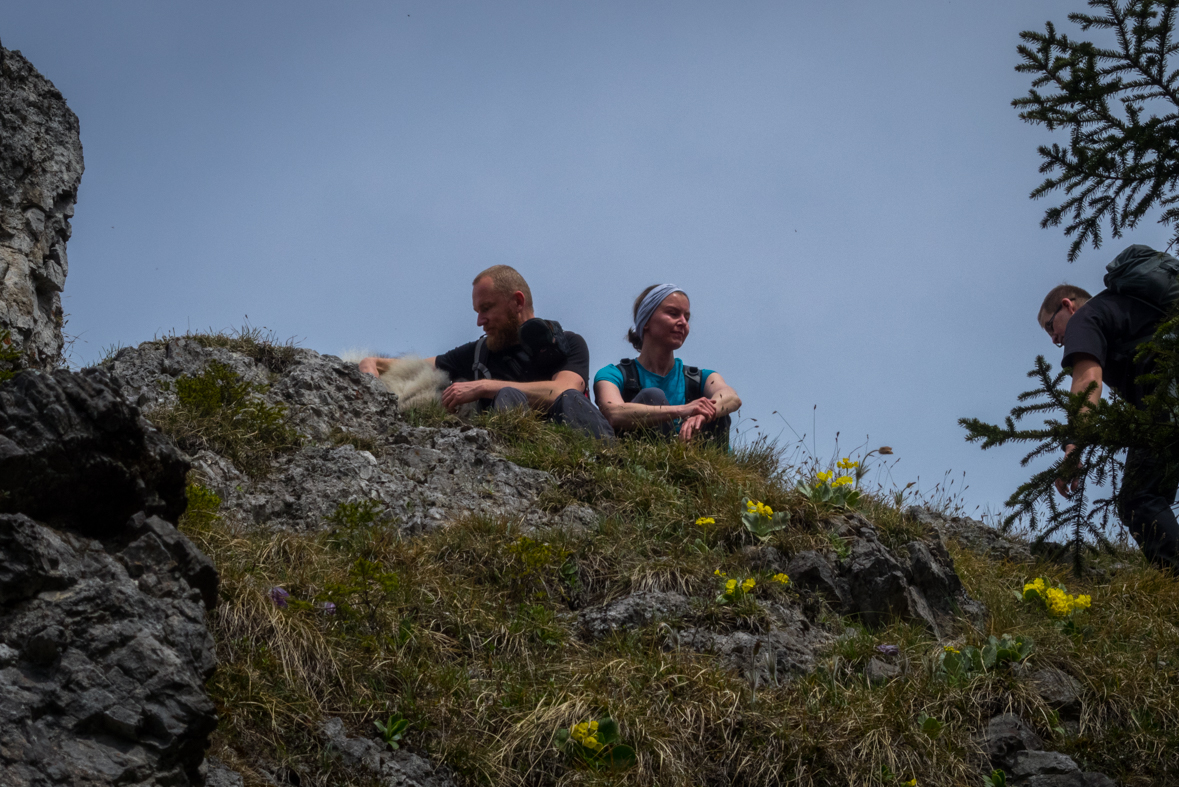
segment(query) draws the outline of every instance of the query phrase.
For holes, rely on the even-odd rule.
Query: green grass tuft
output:
[[[207,448],[228,458],[241,470],[251,476],[262,476],[269,470],[272,459],[279,454],[296,449],[300,443],[299,435],[286,423],[286,407],[280,404],[270,405],[260,398],[267,388],[246,381],[230,368],[219,362],[210,362],[200,374],[193,376],[181,375],[173,383],[177,396],[176,404],[154,409],[148,416],[162,431],[172,437],[182,449],[191,453]]]

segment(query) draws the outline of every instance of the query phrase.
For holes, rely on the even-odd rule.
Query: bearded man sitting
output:
[[[542,413],[546,419],[576,428],[595,438],[613,438],[613,429],[588,397],[589,353],[587,344],[579,334],[563,331],[558,322],[536,319],[530,289],[523,277],[512,266],[495,265],[479,273],[473,281],[473,307],[485,336],[424,361],[448,376],[449,384],[441,394],[441,403],[452,413],[466,403],[478,402],[480,409],[504,410],[527,406]],[[360,371],[381,377],[393,371],[400,359],[368,357],[359,362]]]

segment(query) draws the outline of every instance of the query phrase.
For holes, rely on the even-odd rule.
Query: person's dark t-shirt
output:
[[[1136,377],[1149,371],[1150,359],[1135,363],[1134,358],[1138,344],[1151,337],[1163,315],[1161,311],[1139,300],[1107,291],[1100,292],[1078,309],[1069,320],[1065,333],[1062,367],[1074,366],[1080,353],[1094,357],[1102,369],[1102,380],[1123,398],[1137,406],[1147,391],[1135,383]]]
[[[537,367],[519,345],[496,352],[489,352],[486,363],[492,379],[516,382],[550,381],[559,371],[570,371],[580,375],[585,382],[589,380],[589,351],[586,341],[578,334],[565,330],[564,335],[568,341],[569,351],[564,363],[550,368]],[[448,374],[452,381],[474,379],[473,367],[475,360],[475,350],[477,342],[469,342],[436,357],[434,366]]]

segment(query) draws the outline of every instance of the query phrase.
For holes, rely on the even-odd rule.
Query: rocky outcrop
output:
[[[454,787],[455,783],[445,769],[436,767],[428,761],[404,749],[390,751],[388,746],[368,738],[348,737],[342,720],[334,718],[325,721],[321,728],[321,736],[347,765],[365,772],[383,787]]]
[[[320,528],[341,503],[372,501],[408,532],[421,532],[470,514],[515,518],[526,526],[581,526],[587,520],[586,508],[577,506],[551,516],[535,506],[538,494],[552,483],[549,474],[520,467],[493,453],[489,433],[472,427],[414,428],[399,417],[397,399],[375,377],[360,373],[356,365],[306,349],[292,348],[283,363],[271,363],[215,347],[205,347],[191,339],[177,338],[121,350],[107,366],[120,383],[126,396],[148,412],[177,403],[175,379],[200,375],[212,361],[226,365],[244,380],[264,387],[263,400],[286,408],[291,425],[306,439],[302,448],[277,458],[269,475],[250,479],[226,458],[205,450],[193,458],[206,484],[221,497],[224,509],[252,525],[302,530]]]
[[[0,387],[0,506],[0,604],[0,783],[7,785],[184,785],[201,783],[200,766],[217,716],[203,685],[215,667],[213,644],[204,616],[217,600],[217,574],[211,562],[171,524],[155,514],[176,515],[183,510],[186,461],[124,401],[107,373],[93,370],[83,373],[25,371]]]
[[[991,767],[1004,771],[1009,787],[1114,787],[1115,782],[1103,774],[1092,772],[1082,772],[1077,763],[1065,754],[1043,750],[1043,741],[1021,718],[1009,713],[992,718],[978,741]]]
[[[185,475],[189,466],[174,445],[146,422],[135,407],[123,399],[114,380],[104,370],[92,369],[83,372],[21,373],[0,389],[0,481],[6,494],[0,498],[0,512],[21,512],[33,518],[88,532],[109,532],[120,527],[139,510],[175,521],[185,508]]]
[[[0,349],[15,349],[21,353],[20,367],[48,369],[58,365],[63,346],[62,328],[64,321],[60,298],[68,270],[66,248],[83,166],[78,120],[58,90],[17,51],[0,49],[0,336],[7,330],[11,344]]]
[[[824,525],[846,546],[846,556],[840,557],[830,552],[810,551],[800,552],[790,560],[786,570],[794,586],[821,599],[842,614],[856,616],[868,626],[880,626],[893,616],[922,622],[939,640],[962,613],[980,623],[986,614],[985,607],[966,593],[938,531],[932,528],[923,540],[914,540],[894,550],[882,543],[875,527],[857,513],[833,518]]]

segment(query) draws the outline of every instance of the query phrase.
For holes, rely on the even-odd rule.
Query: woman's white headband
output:
[[[641,343],[645,326],[656,309],[666,297],[675,292],[680,292],[686,294],[682,289],[672,284],[661,284],[652,289],[644,298],[636,311],[633,330]]]

